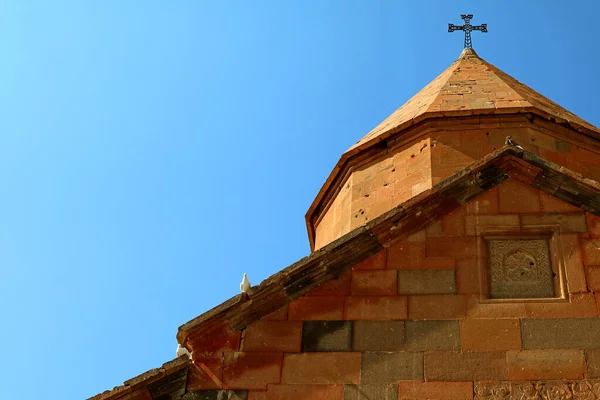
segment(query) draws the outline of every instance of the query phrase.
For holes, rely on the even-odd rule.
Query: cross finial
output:
[[[472,26],[470,21],[473,17],[473,14],[464,15],[464,14],[460,16],[464,21],[464,26],[457,26],[452,24],[448,24],[448,32],[453,32],[457,30],[463,30],[465,34],[464,48],[472,48],[471,31],[476,30],[482,31],[483,33],[487,33],[487,24],[482,24],[478,26]]]

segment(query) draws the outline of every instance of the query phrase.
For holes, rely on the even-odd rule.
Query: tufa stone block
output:
[[[552,319],[522,319],[521,324],[523,349],[596,349],[600,348],[600,319],[594,318],[560,318]]]
[[[397,351],[405,349],[405,325],[404,321],[354,321],[353,344],[354,351]]]
[[[368,384],[393,384],[400,380],[423,380],[423,353],[399,352],[363,352],[361,371],[361,383]]]
[[[352,327],[352,322],[348,321],[305,321],[303,325],[302,334],[302,352],[327,351],[347,351],[351,350]]]
[[[583,351],[579,350],[564,350],[537,350],[509,351],[507,354],[507,359],[509,371],[509,379],[514,380],[562,379],[583,379],[585,372],[585,361]]]
[[[549,225],[558,226],[561,233],[583,233],[587,232],[587,226],[585,214],[581,212],[579,213],[567,213],[545,214],[524,214],[520,215],[521,220],[521,224],[524,228],[540,226],[547,226]]]
[[[289,320],[343,320],[344,301],[344,297],[340,296],[315,296],[313,297],[302,297],[290,303],[289,307],[288,316]]]
[[[407,296],[354,296],[347,298],[346,303],[345,318],[348,320],[403,320],[407,318]]]
[[[399,391],[398,400],[405,400],[428,399],[443,400],[473,400],[473,382],[399,382],[398,393]]]
[[[360,382],[361,364],[361,353],[349,352],[332,352],[330,353],[309,353],[285,354],[283,362],[283,366],[281,378],[281,383],[292,384],[357,384]]]
[[[462,349],[466,351],[484,351],[507,350],[517,350],[521,349],[521,340],[520,321],[517,319],[468,319],[460,322],[461,333]]]
[[[406,332],[406,348],[410,351],[456,350],[460,350],[460,331],[458,321],[407,321],[405,326]]]
[[[237,352],[227,352],[224,356],[223,381],[225,387],[232,389],[255,389],[264,390],[269,383],[279,383],[281,371],[282,357],[282,353],[269,353],[251,352],[247,353]]]
[[[466,314],[466,297],[462,295],[419,295],[409,297],[409,318],[416,320],[427,320],[431,319],[435,320],[456,319],[463,318]]]
[[[595,349],[591,350],[585,350],[585,356],[587,364],[589,378],[600,378],[600,349]]]
[[[364,384],[362,385],[345,385],[344,390],[344,400],[370,400],[374,399],[381,400],[398,400],[398,385],[396,384],[379,385],[375,384],[371,385]]]
[[[300,349],[300,343],[302,332],[302,321],[257,321],[251,325],[244,331],[242,343],[242,351],[285,352],[298,352]]]
[[[398,294],[408,295],[423,294],[451,294],[456,293],[456,278],[454,269],[424,269],[422,270],[398,270]]]
[[[377,270],[371,271],[368,270],[364,271],[352,271],[352,282],[351,291],[352,295],[393,295],[397,294],[397,275],[395,270]]]
[[[440,351],[425,353],[424,361],[425,373],[425,379],[428,381],[463,381],[486,380],[506,380],[508,377],[508,371],[505,352],[461,352]]]

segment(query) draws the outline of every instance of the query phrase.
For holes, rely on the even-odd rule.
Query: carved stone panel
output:
[[[552,266],[550,257],[548,240],[543,238],[533,238],[529,239],[488,239],[490,282],[490,298],[546,298],[555,297]]]
[[[600,399],[600,380],[583,380],[579,381],[533,381],[511,382],[476,382],[474,388],[475,395],[474,400],[596,400]]]

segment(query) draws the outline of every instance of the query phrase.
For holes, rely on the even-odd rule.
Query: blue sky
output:
[[[46,399],[82,399],[112,387],[174,357],[177,327],[236,293],[244,271],[254,284],[309,253],[303,214],[341,154],[456,59],[462,48],[462,33],[447,34],[447,23],[460,24],[460,13],[475,13],[473,24],[488,23],[489,34],[473,33],[474,47],[481,57],[597,126],[600,122],[599,34],[595,25],[600,6],[597,1],[350,1],[342,0],[262,1],[7,1],[0,8],[0,210],[0,311],[3,322],[0,332],[0,398],[34,399],[42,390]]]

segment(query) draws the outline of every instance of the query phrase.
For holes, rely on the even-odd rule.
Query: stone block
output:
[[[352,322],[348,321],[306,321],[303,323],[302,336],[302,352],[329,351],[351,351],[352,327]]]
[[[457,293],[462,294],[476,294],[480,293],[480,283],[478,259],[472,258],[468,258],[466,259],[460,259],[456,260],[456,283]]]
[[[344,385],[340,384],[336,385],[293,385],[282,384],[284,385],[269,385],[267,392],[267,400],[344,400]]]
[[[385,385],[377,384],[370,385],[366,384],[361,385],[345,385],[344,390],[344,400],[371,400],[375,399],[380,400],[398,400],[398,384],[389,384]]]
[[[562,350],[537,350],[509,351],[507,354],[507,359],[509,371],[509,379],[514,380],[562,379],[582,379],[585,373],[585,362],[583,350]]]
[[[405,348],[405,321],[354,321],[353,344],[353,350],[358,351],[399,351]]]
[[[455,270],[451,269],[425,269],[421,270],[398,270],[398,294],[406,295],[425,294],[451,294],[456,293],[456,283]]]
[[[461,257],[465,258],[470,257],[472,258],[477,257],[480,251],[476,237],[428,237],[426,241],[426,253],[427,257]]]
[[[406,349],[409,351],[423,351],[446,350],[460,350],[460,331],[458,321],[435,321],[406,321],[405,329],[406,341]]]
[[[473,199],[466,203],[466,207],[465,207],[467,215],[473,215],[498,214],[498,190],[496,187],[485,192]]]
[[[349,352],[333,352],[329,353],[309,353],[285,354],[283,364],[281,379],[281,383],[290,384],[357,384],[360,382],[361,370],[361,353]]]
[[[523,319],[521,323],[522,339],[523,349],[596,349],[600,348],[600,319],[596,318],[556,318],[554,319]]]
[[[541,211],[541,204],[538,190],[513,179],[509,179],[498,186],[499,194],[499,212],[505,214],[535,213]]]
[[[420,382],[414,381],[412,382],[399,382],[398,393],[398,400],[405,400],[430,399],[441,400],[473,400],[473,382]]]
[[[585,351],[586,361],[588,369],[588,378],[600,378],[600,349],[591,349]]]
[[[540,192],[541,206],[541,212],[581,212],[581,209],[577,207],[544,192]]]
[[[349,270],[342,273],[339,278],[328,281],[320,285],[320,286],[306,294],[308,296],[345,296],[350,295],[351,289],[351,282],[352,274]]]
[[[468,319],[460,322],[460,333],[463,351],[486,351],[509,350],[517,350],[521,349],[521,340],[520,321],[517,319],[499,319],[495,320],[483,319]]]
[[[407,318],[407,296],[354,296],[346,299],[345,319],[349,320],[403,320]]]
[[[525,305],[527,317],[532,318],[580,317],[593,317],[598,315],[598,311],[596,306],[594,297],[592,293],[580,293],[576,294],[571,294],[569,301],[544,302],[536,303],[528,303]]]
[[[342,320],[344,312],[344,297],[340,296],[316,296],[312,297],[302,297],[294,301],[289,304],[288,319],[291,320]]]
[[[400,380],[423,380],[423,353],[401,352],[363,352],[361,372],[361,383],[366,384],[393,384]]]
[[[422,262],[425,257],[425,243],[421,242],[411,242],[401,241],[394,244],[388,248],[387,255],[387,269],[417,268]]]
[[[586,217],[588,228],[588,234],[593,238],[600,238],[600,217],[588,212],[586,212]]]
[[[364,271],[352,271],[352,280],[351,291],[352,295],[393,295],[397,294],[397,274],[395,270],[368,270]]]
[[[524,214],[520,215],[521,220],[521,224],[523,228],[543,226],[558,226],[561,233],[583,233],[587,232],[587,225],[585,215],[582,211],[578,213],[564,213],[542,214]]]
[[[582,258],[582,254],[578,235],[573,233],[568,234],[562,234],[560,237],[560,243],[565,264],[566,279],[569,293],[586,292],[587,288],[586,277]]]
[[[501,318],[523,318],[527,315],[525,303],[517,302],[481,302],[478,295],[469,295],[467,298],[467,317],[472,318],[492,319]]]
[[[590,291],[596,292],[600,292],[600,266],[589,266],[585,268],[587,280],[587,285]]]
[[[600,265],[600,239],[590,239],[580,238],[583,260],[584,264],[589,266],[594,265]]]
[[[383,249],[374,255],[360,262],[353,266],[352,270],[379,270],[386,269],[387,259],[387,249]]]
[[[466,314],[466,299],[464,295],[420,295],[418,296],[409,296],[409,304],[408,308],[409,312],[409,319],[420,320],[434,320],[457,319],[464,317]]]
[[[462,352],[439,351],[425,353],[424,361],[425,371],[425,380],[430,381],[464,381],[487,380],[506,380],[508,377],[508,371],[505,352]]]
[[[282,359],[282,353],[269,353],[251,352],[247,353],[237,352],[226,352],[224,358],[223,381],[225,387],[232,389],[255,389],[264,390],[269,383],[280,383]]]
[[[518,232],[520,229],[520,221],[518,215],[511,214],[502,215],[470,215],[465,218],[466,228],[466,235],[473,236],[488,232]]]
[[[257,321],[245,329],[243,337],[241,350],[245,352],[252,351],[275,352],[296,352],[300,351],[300,342],[302,334],[302,321]]]
[[[445,214],[442,218],[442,224],[444,235],[448,237],[457,236],[463,236],[465,233],[465,209],[462,207],[458,207],[449,213]]]

